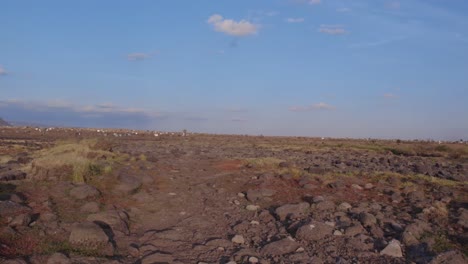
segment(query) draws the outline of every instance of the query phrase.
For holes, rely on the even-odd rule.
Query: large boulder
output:
[[[297,230],[296,234],[296,238],[301,240],[310,241],[318,241],[330,235],[332,235],[332,233],[334,229],[333,227],[324,223],[319,222],[315,221],[313,221],[308,224],[302,226]]]
[[[129,234],[129,218],[128,214],[124,211],[114,210],[103,212],[92,214],[87,217],[87,221],[93,222],[98,224],[102,226],[107,226],[111,228],[113,232],[117,234],[119,232],[125,235]]]
[[[132,194],[138,191],[142,184],[141,180],[135,177],[123,174],[124,175],[119,175],[118,179],[119,183],[117,185],[114,190],[114,192],[126,195],[131,194]]]
[[[82,184],[71,189],[69,193],[71,197],[78,199],[78,200],[82,200],[90,198],[95,198],[99,196],[100,194],[99,190],[96,188],[92,186],[86,184]]]
[[[261,253],[264,255],[276,255],[278,256],[291,253],[294,252],[299,248],[299,244],[290,237],[280,240],[269,243],[262,248]]]
[[[289,218],[296,218],[305,216],[309,213],[310,205],[309,203],[305,202],[297,204],[288,204],[278,207],[275,211],[276,215],[278,216],[281,221],[283,221]]]
[[[112,255],[112,245],[109,237],[100,226],[94,223],[90,222],[85,222],[76,224],[72,227],[71,232],[69,237],[69,241],[72,245],[85,248],[90,249],[98,250],[108,255]]]

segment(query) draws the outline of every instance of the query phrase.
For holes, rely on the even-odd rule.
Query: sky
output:
[[[211,1],[152,0],[124,1],[120,0],[40,1],[5,0],[0,2],[0,117],[9,120],[57,126],[92,127],[114,127],[174,131],[185,129],[194,132],[234,134],[372,138],[430,139],[468,139],[468,0],[261,0]]]

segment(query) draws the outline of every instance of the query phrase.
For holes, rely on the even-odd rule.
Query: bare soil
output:
[[[0,262],[11,263],[466,263],[468,216],[468,144],[449,143],[307,138],[164,133],[148,131],[108,130],[57,128],[53,129],[17,128],[1,127],[0,132]]]

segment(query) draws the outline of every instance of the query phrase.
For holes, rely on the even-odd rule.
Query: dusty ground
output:
[[[55,129],[48,131],[26,128],[0,128],[0,262],[9,263],[466,263],[468,216],[468,146],[463,144],[445,144],[410,142],[297,138],[164,134],[155,136],[154,132],[81,130],[75,129]]]

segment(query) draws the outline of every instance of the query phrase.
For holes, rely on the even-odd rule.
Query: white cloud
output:
[[[236,36],[246,36],[256,34],[261,26],[252,23],[246,20],[237,21],[230,19],[224,19],[220,14],[214,14],[206,21],[213,26],[215,31],[224,33],[229,35]]]
[[[290,111],[295,112],[303,112],[317,110],[333,110],[337,108],[329,104],[322,102],[308,106],[293,106],[289,108]]]
[[[288,23],[301,23],[305,21],[305,19],[303,18],[287,18],[285,21]]]
[[[311,5],[316,5],[321,3],[321,0],[308,0],[307,2]]]
[[[0,65],[0,76],[7,75],[8,74],[4,67]]]
[[[130,61],[139,61],[147,59],[151,57],[151,54],[147,53],[142,53],[136,52],[138,53],[131,53],[127,55],[127,59]]]
[[[318,30],[321,33],[332,35],[341,35],[346,34],[349,32],[341,25],[321,25]]]

